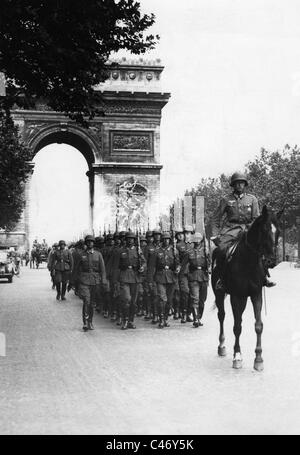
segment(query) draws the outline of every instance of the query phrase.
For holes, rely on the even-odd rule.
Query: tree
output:
[[[32,107],[37,99],[44,99],[51,109],[65,113],[76,120],[84,123],[84,116],[92,117],[102,112],[99,108],[101,96],[92,89],[107,78],[107,68],[106,63],[110,54],[125,49],[134,54],[140,54],[154,47],[159,37],[151,35],[144,36],[144,32],[154,23],[154,15],[141,14],[139,3],[133,0],[90,0],[86,2],[79,0],[1,0],[0,31],[0,72],[4,72],[7,83],[7,95],[2,101],[7,109],[15,105],[22,107]]]
[[[32,158],[29,149],[19,142],[18,128],[14,125],[12,120],[0,113],[0,229],[11,230],[18,221],[22,213],[24,206],[24,184],[28,177],[28,161]]]
[[[254,161],[247,162],[246,171],[249,178],[249,187],[259,199],[261,205],[266,204],[276,211],[283,211],[282,222],[283,258],[285,258],[285,247],[286,233],[290,239],[296,238],[296,219],[300,214],[300,149],[296,146],[292,148],[287,144],[282,151],[276,151],[272,152],[262,148],[260,154]]]

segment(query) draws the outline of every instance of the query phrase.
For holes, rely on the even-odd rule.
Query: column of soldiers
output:
[[[170,317],[181,319],[181,323],[192,322],[194,327],[201,326],[209,279],[210,259],[209,251],[205,237],[198,233],[192,235],[192,226],[186,226],[184,230],[175,232],[147,231],[145,235],[122,231],[94,238],[91,234],[66,249],[66,243],[62,241],[53,245],[48,258],[48,268],[50,272],[53,286],[57,291],[57,300],[65,300],[66,289],[73,289],[83,302],[82,315],[84,331],[93,330],[93,319],[94,309],[117,324],[123,330],[136,328],[135,321],[137,316],[162,329],[170,326]]]

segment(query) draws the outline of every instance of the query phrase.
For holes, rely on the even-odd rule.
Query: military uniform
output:
[[[136,310],[136,303],[138,292],[138,285],[141,281],[140,272],[145,269],[146,262],[143,254],[139,254],[135,245],[134,245],[121,248],[115,257],[113,271],[113,282],[114,286],[120,283],[120,298],[122,318],[122,329],[135,328],[134,322],[134,318]],[[134,234],[128,234],[128,237],[135,238]]]
[[[213,235],[219,235],[219,245],[220,249],[226,248],[231,245],[234,240],[238,237],[240,233],[248,227],[255,218],[259,216],[259,208],[257,198],[251,194],[243,193],[239,195],[235,193],[232,193],[221,200],[217,210],[214,215],[213,220]]]
[[[92,248],[93,249],[88,249],[79,253],[75,273],[78,278],[79,284],[78,292],[79,296],[83,301],[82,317],[83,317],[84,330],[93,329],[92,323],[93,317],[93,304],[96,300],[99,286],[101,283],[105,285],[106,281],[106,274],[104,262],[102,255],[100,252]],[[90,236],[86,236],[86,242],[94,238]]]
[[[58,249],[54,250],[50,260],[51,262],[50,267],[51,271],[54,271],[54,278],[53,280],[57,290],[57,300],[61,299],[65,301],[65,295],[68,281],[70,280],[73,267],[73,257],[70,251],[66,249]],[[60,241],[59,245],[65,244],[64,242]]]
[[[191,304],[193,313],[194,325],[196,327],[202,325],[201,320],[203,314],[205,302],[207,298],[207,291],[209,278],[208,271],[210,264],[210,259],[207,253],[206,245],[204,243],[205,239],[200,243],[199,239],[201,235],[194,235],[195,241],[199,241],[199,243],[195,244],[194,248],[189,250],[184,259],[182,267],[187,268],[187,274],[189,286]]]
[[[156,282],[158,298],[159,325],[160,328],[168,326],[167,319],[168,321],[169,309],[172,304],[175,286],[177,279],[177,275],[179,271],[179,261],[177,256],[174,252],[174,247],[170,245],[168,246],[162,246],[157,250],[155,255],[156,263],[154,281]],[[162,238],[165,239],[167,234],[163,234]]]
[[[158,299],[157,284],[154,278],[156,271],[156,255],[158,251],[161,247],[161,243],[157,240],[152,243],[154,244],[149,243],[147,247],[146,254],[147,266],[146,277],[146,281],[148,300],[148,305],[152,319],[151,323],[156,325],[159,321],[158,314]],[[156,233],[156,235],[161,234],[159,231],[154,231],[153,234]]]

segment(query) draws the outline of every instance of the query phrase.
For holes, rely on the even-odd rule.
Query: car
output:
[[[8,250],[5,246],[4,248],[0,246],[0,279],[5,278],[7,278],[9,283],[13,282],[14,270],[14,264],[11,258],[8,257]]]

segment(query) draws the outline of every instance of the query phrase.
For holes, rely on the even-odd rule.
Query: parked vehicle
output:
[[[14,269],[14,264],[13,260],[9,256],[9,250],[5,247],[0,246],[0,279],[5,278],[7,278],[9,283],[13,282],[13,277],[15,272]]]

